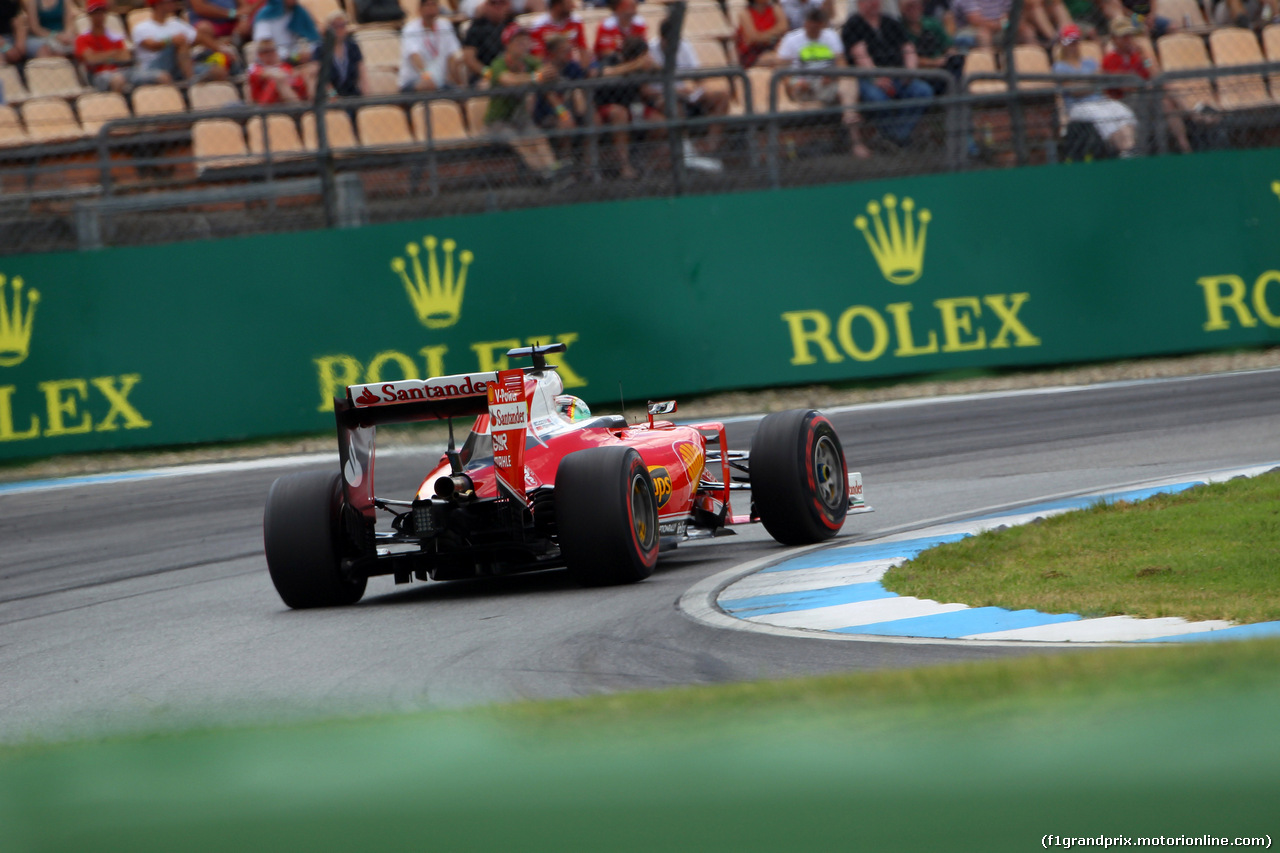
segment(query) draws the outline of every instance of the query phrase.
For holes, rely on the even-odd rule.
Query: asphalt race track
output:
[[[1025,653],[1021,650],[794,639],[707,628],[679,613],[674,603],[695,582],[743,562],[783,551],[758,528],[665,554],[653,578],[633,587],[579,590],[557,571],[495,580],[395,586],[389,578],[374,579],[362,603],[343,610],[292,612],[275,595],[261,553],[261,517],[267,487],[284,469],[253,469],[0,494],[0,739],[175,723],[434,707],[929,663]],[[867,406],[833,414],[852,468],[863,472],[873,514],[852,517],[843,534],[845,541],[997,507],[1161,477],[1280,460],[1280,370],[1221,376]],[[419,453],[379,461],[379,494],[403,498],[434,457]],[[755,422],[746,418],[730,423],[731,444],[747,447]]]

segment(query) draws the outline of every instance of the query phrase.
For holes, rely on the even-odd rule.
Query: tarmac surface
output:
[[[341,610],[293,612],[283,606],[271,585],[261,551],[261,517],[267,488],[280,473],[336,464],[327,455],[157,477],[105,480],[52,489],[0,489],[0,740],[353,713],[464,706],[501,701],[937,663],[1034,652],[1038,650],[808,640],[722,630],[699,624],[678,611],[676,601],[695,583],[737,564],[784,552],[760,528],[743,528],[738,536],[687,544],[664,556],[652,578],[633,587],[576,589],[559,570],[492,580],[394,586],[389,578],[373,579],[362,603]],[[868,404],[831,412],[853,469],[862,471],[873,514],[852,517],[838,541],[845,543],[1059,495],[1280,459],[1280,369],[1231,374]],[[379,492],[392,498],[406,495],[436,458],[432,451],[401,450],[378,466]],[[743,417],[729,422],[731,445],[747,448],[755,420]]]

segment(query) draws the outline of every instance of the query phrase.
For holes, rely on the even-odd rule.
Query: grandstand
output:
[[[677,111],[638,113],[630,134],[642,178],[621,181],[611,163],[609,135],[592,109],[583,110],[582,126],[546,131],[564,164],[551,178],[530,168],[508,136],[493,131],[483,120],[491,97],[557,91],[587,103],[604,88],[598,79],[510,91],[478,87],[402,95],[397,84],[400,48],[399,24],[353,25],[366,68],[365,93],[356,99],[319,96],[300,104],[254,105],[243,72],[226,82],[139,85],[126,94],[95,91],[77,62],[64,57],[31,58],[23,67],[0,66],[0,252],[11,253],[273,231],[635,196],[712,192],[1107,157],[1106,148],[1081,149],[1073,143],[1063,99],[1084,84],[1102,90],[1106,79],[1054,74],[1055,50],[1038,44],[971,48],[956,75],[938,70],[893,71],[893,75],[930,80],[938,92],[907,146],[877,138],[876,128],[898,105],[858,104],[875,155],[863,161],[848,156],[840,108],[790,99],[786,68],[738,65],[733,25],[743,0],[688,0],[682,31],[702,67],[677,73],[677,82],[731,94],[727,115],[686,117]],[[1159,72],[1146,79],[1113,79],[1105,88],[1122,85],[1139,121],[1137,156],[1159,156],[1173,149],[1164,111],[1177,110],[1195,149],[1275,145],[1280,116],[1280,24],[1262,20],[1221,23],[1195,0],[1162,0],[1161,9],[1176,15],[1171,31],[1136,39]],[[711,168],[688,152],[713,129],[724,136]],[[1104,28],[1090,29],[1080,54],[1099,62],[1111,45]],[[107,30],[127,39],[141,18],[138,11],[109,17]],[[610,10],[589,8],[578,12],[589,45]],[[653,37],[667,8],[651,0],[639,6]],[[340,8],[335,0],[305,0],[317,23]],[[659,93],[664,79],[656,72],[634,78]],[[406,20],[418,14],[417,2],[401,0]],[[833,72],[867,79],[884,69]],[[471,22],[457,13],[452,22],[463,35]],[[240,46],[247,63],[257,54],[253,42]],[[838,19],[850,13],[851,4],[836,3]]]

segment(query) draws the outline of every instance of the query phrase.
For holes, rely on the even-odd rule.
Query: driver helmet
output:
[[[589,407],[582,399],[572,395],[563,394],[555,397],[557,411],[567,420],[571,422],[580,422],[591,418],[591,412]]]

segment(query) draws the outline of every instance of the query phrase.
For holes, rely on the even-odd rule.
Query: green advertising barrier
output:
[[[90,450],[232,439],[328,429],[331,395],[345,384],[499,368],[506,349],[534,341],[567,343],[561,369],[569,389],[593,402],[649,398],[725,389],[840,381],[961,368],[1078,362],[1280,343],[1280,151],[1266,150],[959,174],[732,195],[616,202],[170,246],[7,257],[0,262],[0,459]]]

